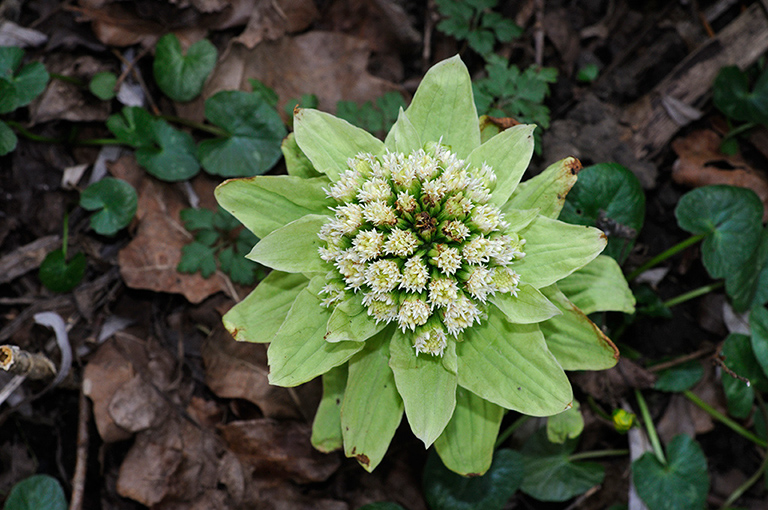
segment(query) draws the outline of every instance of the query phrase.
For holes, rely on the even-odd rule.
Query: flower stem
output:
[[[746,492],[751,486],[755,484],[766,471],[768,467],[768,455],[765,455],[763,461],[757,471],[748,479],[733,491],[721,507],[721,510],[725,510]]]
[[[740,425],[705,402],[690,390],[684,390],[683,395],[696,405],[709,414],[714,418],[730,428],[735,432],[745,438],[762,447],[768,447],[768,442],[767,442],[744,428]]]
[[[231,134],[220,128],[180,117],[167,115],[160,115],[159,118],[175,123],[179,124],[212,134],[218,137],[229,137]]]
[[[644,272],[676,254],[681,251],[705,238],[708,234],[700,234],[691,237],[666,250],[648,261],[632,272],[627,276],[627,280],[631,281]]]
[[[49,143],[55,144],[64,143],[64,139],[51,138],[38,135],[24,128],[19,122],[8,120],[3,121],[11,127],[20,135],[30,140],[38,142]]]
[[[662,303],[665,306],[669,308],[708,293],[721,287],[724,285],[724,281],[719,281],[703,286],[670,299]]]
[[[65,211],[63,221],[62,248],[63,257],[66,262],[67,256],[68,240],[69,230],[68,219],[69,213]]]
[[[648,436],[656,456],[662,465],[666,466],[667,462],[651,417],[646,403],[641,393],[638,389],[635,389],[635,393],[636,399],[640,408],[641,414],[647,430]]]
[[[628,449],[607,449],[605,450],[600,450],[584,452],[573,454],[568,457],[568,461],[573,462],[581,460],[589,459],[594,458],[614,456],[622,456],[627,455],[630,453]]]
[[[749,122],[729,131],[724,138],[725,139],[732,138],[738,135],[755,127],[757,124],[753,122]]]
[[[528,416],[525,415],[521,416],[498,436],[497,440],[495,444],[494,449],[498,449],[510,436],[526,422],[531,418]]]
[[[67,83],[69,83],[81,88],[87,88],[87,83],[77,78],[56,73],[49,73],[50,78],[58,80]]]

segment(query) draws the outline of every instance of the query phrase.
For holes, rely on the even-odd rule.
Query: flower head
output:
[[[248,257],[274,269],[252,294],[228,312],[223,321],[237,339],[269,342],[270,383],[290,387],[323,375],[325,391],[344,402],[340,405],[321,405],[314,423],[313,443],[325,451],[341,447],[371,470],[381,459],[405,411],[413,432],[428,446],[434,443],[446,466],[460,473],[482,473],[489,468],[495,436],[492,432],[472,439],[477,445],[467,457],[455,455],[464,440],[460,430],[494,430],[506,408],[537,416],[556,414],[569,407],[573,394],[564,370],[602,369],[614,365],[617,353],[608,339],[560,292],[557,283],[588,264],[602,265],[589,276],[614,274],[627,287],[613,259],[596,258],[606,243],[599,230],[556,221],[562,202],[549,189],[567,190],[576,160],[564,159],[528,182],[523,193],[515,191],[533,152],[533,126],[518,125],[491,136],[482,144],[469,74],[458,56],[433,66],[384,141],[331,115],[310,109],[296,110],[292,151],[303,152],[313,169],[287,167],[290,175],[227,181],[216,190],[219,201],[261,239]],[[566,286],[573,292],[582,285],[577,277]],[[453,413],[458,409],[484,409],[481,413]]]

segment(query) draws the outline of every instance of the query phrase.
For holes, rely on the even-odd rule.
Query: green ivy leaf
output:
[[[69,507],[63,491],[59,482],[53,477],[46,475],[33,475],[15,484],[11,490],[5,502],[4,510],[65,510]]]
[[[36,62],[30,63],[24,66],[19,70],[24,54],[21,48],[7,46],[9,47],[0,47],[0,113],[8,113],[20,107],[25,106],[44,91],[49,79],[49,75],[42,63]]]
[[[605,232],[609,240],[604,253],[614,258],[621,264],[626,259],[643,224],[645,213],[645,194],[637,177],[625,167],[616,163],[603,163],[585,168],[579,172],[577,181],[567,196],[564,206],[560,214],[560,219],[565,222],[582,225],[596,226]]]
[[[501,510],[518,489],[524,477],[522,455],[514,450],[500,449],[495,454],[490,468],[484,476],[463,477],[447,469],[433,450],[428,457],[424,473],[424,495],[431,510]]]
[[[221,91],[207,99],[205,103],[205,116],[209,121],[225,130],[229,136],[202,141],[198,148],[198,154],[203,167],[208,173],[227,177],[252,176],[263,174],[273,167],[281,155],[281,143],[286,134],[286,130],[277,111],[268,104],[260,94],[237,91]]]
[[[120,113],[114,114],[109,116],[106,122],[107,127],[120,142],[131,146],[135,148],[142,147],[148,147],[153,144],[152,129],[152,125],[155,119],[149,112],[142,108],[138,107],[124,107]]]
[[[689,361],[676,367],[665,370],[659,373],[659,376],[654,386],[655,390],[670,392],[681,392],[691,388],[700,381],[704,374],[704,370],[700,362],[694,361]]]
[[[521,486],[523,492],[542,501],[565,501],[588,490],[592,487],[602,482],[604,475],[604,467],[598,463],[586,462],[573,462],[568,459],[576,447],[577,441],[573,439],[566,440],[563,444],[554,444],[548,441],[546,431],[542,428],[529,438],[521,451],[524,461],[525,477]]]
[[[0,156],[2,156],[9,153],[15,149],[18,141],[16,136],[12,129],[4,122],[0,121]],[[0,96],[2,92],[0,89]]]
[[[724,361],[730,372],[748,380],[749,385],[743,380],[733,377],[730,373],[724,374],[722,379],[728,403],[729,411],[735,416],[745,417],[751,410],[755,388],[759,391],[768,391],[768,379],[763,372],[752,348],[750,337],[740,334],[730,334],[723,343],[722,353]]]
[[[279,98],[278,94],[270,87],[265,84],[259,80],[252,78],[248,80],[251,86],[253,93],[257,94],[268,104],[273,108],[277,107],[278,102]]]
[[[98,234],[112,236],[130,223],[137,211],[138,198],[135,190],[130,184],[123,180],[107,177],[91,185],[82,192],[80,199],[80,206],[87,210],[98,212],[92,216],[90,225]]]
[[[709,485],[709,478],[706,458],[699,445],[687,435],[677,435],[667,446],[667,466],[662,465],[652,452],[648,452],[632,463],[632,478],[638,494],[648,507],[654,510],[697,510],[705,508]]]
[[[116,96],[115,88],[117,83],[117,78],[112,72],[101,72],[94,75],[89,84],[89,89],[97,98],[104,100],[110,100]]]
[[[752,190],[722,185],[716,185],[697,188],[680,197],[675,213],[679,226],[692,234],[703,234],[707,236],[702,243],[702,262],[712,278],[730,279],[735,277],[743,265],[747,263],[759,245],[762,223],[763,206],[761,201]]]
[[[734,276],[726,281],[726,292],[732,299],[734,309],[738,312],[744,312],[752,308],[761,306],[768,302],[768,226],[761,231],[759,245],[747,261],[736,272]]]
[[[182,256],[176,270],[183,273],[193,273],[200,271],[204,278],[210,277],[216,270],[215,250],[212,248],[200,242],[195,241],[182,247]]]
[[[75,287],[82,281],[87,264],[86,256],[82,253],[76,253],[68,262],[62,249],[51,251],[44,259],[40,266],[38,275],[42,284],[53,292],[67,292]]]
[[[183,102],[190,101],[200,94],[205,81],[216,64],[217,51],[214,45],[204,38],[188,47],[186,55],[182,53],[181,45],[177,37],[173,34],[167,34],[158,40],[153,68],[155,80],[162,91],[173,100]]]
[[[713,85],[713,101],[716,107],[729,117],[741,121],[768,124],[768,67],[764,70],[756,82],[753,90],[749,91],[749,82],[747,74],[735,66],[729,66],[721,69],[717,76]]]
[[[136,161],[152,175],[162,180],[170,182],[188,180],[199,172],[200,166],[195,155],[195,147],[194,142],[190,134],[176,129],[162,119],[156,119],[152,121],[149,134],[153,143],[151,146],[142,146],[136,150]]]

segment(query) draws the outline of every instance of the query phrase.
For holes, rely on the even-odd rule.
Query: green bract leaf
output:
[[[15,149],[18,141],[16,136],[12,129],[4,122],[0,121],[0,156],[2,156],[9,153]]]
[[[342,365],[327,372],[322,376],[323,388],[323,394],[313,422],[311,440],[313,446],[324,453],[328,453],[342,448],[343,444],[341,421],[341,407],[347,382],[348,365]]]
[[[385,141],[385,145],[388,150],[400,152],[407,154],[422,148],[422,143],[420,137],[415,128],[401,107],[397,120],[387,135]]]
[[[577,174],[581,167],[580,162],[574,158],[566,158],[551,165],[540,174],[520,184],[514,191],[510,199],[501,209],[505,212],[515,209],[539,209],[541,215],[555,219],[560,213],[569,191],[577,181]]]
[[[534,149],[533,134],[536,125],[519,125],[508,129],[495,136],[472,151],[467,158],[468,162],[477,167],[487,164],[496,172],[497,180],[490,202],[500,206],[507,202],[513,191],[518,185],[530,161]]]
[[[156,119],[151,122],[149,136],[153,142],[152,146],[141,145],[136,152],[136,160],[141,165],[152,175],[162,180],[171,182],[186,180],[197,174],[200,167],[195,155],[195,149],[194,142],[190,134],[176,129],[163,120]]]
[[[309,159],[317,170],[327,175],[331,181],[336,181],[343,172],[347,170],[347,159],[361,152],[380,156],[384,151],[384,144],[379,140],[369,133],[329,114],[315,110],[306,108],[298,110],[294,117],[294,131],[297,143],[303,152]]]
[[[508,449],[502,449],[497,451],[490,469],[485,475],[466,478],[446,469],[438,456],[433,453],[428,457],[424,473],[424,494],[431,510],[501,510],[519,488],[524,476],[522,457],[518,452]]]
[[[553,286],[541,289],[544,295],[561,310],[562,314],[554,317],[540,324],[540,328],[545,336],[548,348],[556,358],[562,367],[567,370],[599,370],[609,368],[615,365],[618,359],[619,351],[607,336],[580,310],[567,299],[554,284]]]
[[[110,100],[116,96],[115,88],[117,83],[117,78],[112,72],[101,72],[94,75],[89,84],[89,89],[97,98],[104,100]]]
[[[65,510],[69,507],[62,488],[56,479],[47,475],[33,475],[19,482],[13,486],[4,505],[4,510]]]
[[[641,184],[635,175],[624,166],[614,163],[604,163],[584,168],[578,175],[578,180],[568,195],[560,215],[562,221],[575,224],[595,226],[605,231],[608,237],[608,244],[604,253],[622,263],[626,259],[643,224],[645,212],[645,196]]]
[[[344,363],[364,347],[367,343],[355,342],[346,342],[330,343],[325,341],[326,326],[331,312],[321,305],[317,293],[323,284],[324,276],[318,276],[311,281],[308,287],[299,292],[288,313],[284,322],[273,339],[268,349],[268,356],[270,369],[269,382],[275,385],[290,387],[304,383]]]
[[[325,338],[327,342],[352,341],[363,342],[380,331],[387,325],[383,322],[377,323],[367,312],[367,307],[363,306],[362,301],[362,293],[355,293],[345,301],[339,304],[333,311],[327,325],[327,332]]]
[[[537,325],[509,324],[496,313],[491,313],[486,321],[464,331],[465,340],[457,344],[459,385],[502,407],[535,416],[547,416],[564,411],[570,404],[573,397],[570,384],[561,367],[547,348],[543,337]]]
[[[630,314],[635,312],[635,298],[630,289],[616,260],[606,255],[600,255],[585,266],[558,282],[557,286],[583,313],[588,315],[598,311],[618,311]]]
[[[480,137],[477,111],[472,98],[470,77],[466,67],[457,55],[433,66],[425,75],[414,96],[412,103],[405,112],[415,128],[423,143],[440,140],[461,158],[466,158],[480,143]]]
[[[317,171],[312,164],[312,163],[301,150],[296,142],[294,133],[290,133],[283,141],[281,145],[281,150],[284,157],[287,171],[289,175],[299,177],[306,179],[323,176],[323,174]]]
[[[586,462],[571,462],[569,457],[575,449],[577,441],[572,439],[566,441],[562,444],[554,444],[548,441],[545,429],[539,429],[525,444],[521,451],[524,460],[525,477],[520,490],[541,501],[565,501],[588,490],[592,487],[602,482],[604,475],[604,468],[601,464]]]
[[[606,245],[605,235],[597,229],[591,227],[577,226],[540,216],[527,227],[520,231],[520,236],[527,241],[525,247],[526,257],[515,263],[515,269],[521,276],[521,281],[540,288],[554,283],[584,266],[596,257]]]
[[[225,314],[223,318],[224,326],[236,340],[263,343],[271,341],[285,320],[293,303],[300,292],[305,289],[309,282],[303,275],[272,271],[244,300],[238,303]]]
[[[333,205],[333,201],[327,198],[323,188],[330,186],[326,177],[307,179],[291,176],[260,176],[252,179],[228,180],[216,188],[215,195],[220,204],[259,238],[263,238],[278,229],[309,214],[329,214],[329,207]]]
[[[541,322],[561,313],[558,308],[554,305],[538,290],[530,285],[522,284],[518,286],[517,296],[504,293],[499,293],[489,298],[489,301],[495,305],[505,316],[509,322],[519,324],[528,324]]]
[[[42,284],[49,289],[55,292],[67,292],[75,287],[82,281],[87,265],[87,261],[84,253],[78,253],[72,256],[68,262],[62,250],[58,249],[51,252],[47,255],[41,264],[38,275]]]
[[[155,80],[162,91],[173,100],[183,102],[190,101],[200,94],[205,81],[216,64],[217,50],[208,40],[203,39],[191,45],[188,49],[186,55],[182,52],[181,44],[173,33],[165,35],[158,40],[153,68]]]
[[[749,83],[747,74],[735,66],[728,66],[721,69],[717,76],[713,85],[713,101],[716,107],[729,117],[742,121],[768,124],[768,69],[763,70],[752,91],[749,91]]]
[[[136,212],[138,201],[137,193],[132,186],[123,180],[107,177],[91,185],[82,192],[80,199],[80,206],[87,210],[100,212],[93,215],[90,222],[91,226],[97,233],[109,236],[113,235],[130,223]]]
[[[0,113],[8,113],[20,107],[28,105],[32,100],[43,92],[49,79],[49,75],[42,63],[34,62],[26,65],[19,70],[24,54],[21,48],[7,46],[9,47],[0,47]]]
[[[280,145],[287,132],[279,115],[259,94],[239,91],[221,91],[205,100],[205,116],[212,123],[224,129],[229,136],[200,142],[198,154],[203,167],[208,173],[229,177],[260,175],[270,170],[281,156]]]
[[[182,252],[180,260],[176,270],[183,273],[194,273],[199,271],[204,278],[209,278],[216,270],[215,250],[211,247],[198,241],[195,241],[182,247]]]
[[[328,270],[328,265],[319,257],[318,252],[321,242],[317,235],[322,225],[329,219],[325,216],[311,214],[294,221],[264,237],[247,256],[250,259],[277,270],[289,272],[324,272]]]
[[[637,493],[652,510],[696,510],[705,508],[709,485],[706,457],[697,443],[687,435],[677,435],[667,446],[667,466],[662,465],[652,452],[648,452],[632,463],[632,477]]]
[[[456,405],[454,413],[440,437],[435,442],[435,447],[443,462],[448,468],[459,474],[467,476],[484,474],[491,465],[496,440],[505,409],[482,398],[462,387],[458,387],[456,391]],[[466,437],[472,437],[472,441],[466,441]]]
[[[574,406],[561,413],[548,417],[546,427],[547,437],[550,442],[561,444],[567,440],[577,438],[582,432],[584,428],[584,420],[580,410],[580,403],[574,400]]]
[[[456,402],[457,372],[446,370],[445,358],[450,358],[447,364],[455,366],[456,362],[455,343],[451,342],[441,358],[427,354],[417,355],[409,337],[399,331],[394,335],[390,344],[390,356],[389,365],[393,372],[398,391],[404,403],[406,415],[412,430],[417,437],[422,440],[427,448],[440,436],[454,412]]]
[[[702,258],[705,268],[713,278],[733,278],[741,267],[747,262],[759,243],[763,209],[761,201],[754,192],[749,189],[720,185],[696,188],[681,197],[675,211],[676,218],[681,228],[694,234],[707,234],[702,246]]]
[[[704,370],[700,362],[694,361],[690,361],[676,367],[665,370],[659,373],[659,377],[653,387],[657,390],[671,392],[681,392],[691,388],[704,376]]]
[[[355,344],[366,348],[350,360],[348,381],[345,391],[341,412],[341,420],[344,442],[345,456],[355,458],[368,471],[372,471],[382,459],[402,419],[403,403],[397,391],[393,373],[388,365],[389,351],[387,344],[393,333],[393,327],[389,327],[364,344]]]

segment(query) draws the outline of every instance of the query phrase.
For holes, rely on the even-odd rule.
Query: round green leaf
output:
[[[768,124],[768,69],[764,70],[762,74],[758,79],[753,90],[749,90],[748,75],[735,66],[729,66],[721,69],[717,76],[713,85],[713,101],[716,107],[729,117],[741,121]]]
[[[66,292],[72,289],[82,281],[87,264],[86,256],[81,253],[77,253],[68,262],[65,258],[63,251],[60,249],[51,252],[47,255],[40,266],[39,273],[39,277],[44,286],[55,292]]]
[[[49,79],[49,75],[42,63],[38,62],[33,62],[23,67],[15,77],[13,81],[17,95],[17,108],[28,104],[44,91]]]
[[[12,129],[4,122],[0,121],[0,156],[2,156],[9,153],[15,149],[18,141],[16,136]],[[0,90],[0,96],[2,93]]]
[[[502,449],[496,452],[490,470],[484,476],[463,477],[447,469],[434,451],[430,453],[424,470],[424,495],[431,510],[501,510],[520,486],[524,477],[522,455],[514,450]]]
[[[203,141],[199,146],[198,154],[203,167],[208,173],[228,177],[253,176],[263,174],[273,167],[281,155],[281,143],[286,134],[286,130],[277,111],[268,104],[260,94],[237,91],[222,91],[205,100],[205,116],[212,123],[224,129],[230,136]]]
[[[631,250],[635,238],[642,227],[645,213],[645,195],[637,177],[624,166],[614,163],[603,163],[588,167],[579,172],[577,182],[568,194],[563,208],[560,214],[560,219],[565,222],[582,225],[596,226],[606,232],[609,240],[604,253],[612,257],[622,264]]]
[[[101,72],[94,75],[89,84],[89,91],[97,97],[103,100],[109,100],[115,97],[115,87],[117,82],[117,78],[112,72]]]
[[[124,143],[133,147],[148,147],[153,145],[153,123],[155,119],[149,112],[140,107],[124,107],[120,113],[114,114],[109,116],[106,122],[107,127],[121,143]]]
[[[667,445],[667,466],[662,465],[652,452],[648,452],[632,463],[632,477],[637,493],[651,510],[696,510],[705,508],[709,485],[709,478],[706,458],[699,445],[687,435],[678,435]]]
[[[756,250],[759,243],[763,211],[762,202],[752,190],[724,185],[716,185],[697,188],[683,195],[679,201],[675,211],[679,226],[690,233],[707,235],[702,245],[702,258],[704,266],[713,278],[733,278]]]
[[[24,54],[23,50],[17,47],[0,47],[0,113],[6,113],[28,104],[44,90],[49,79],[49,75],[42,63],[35,62],[25,65],[20,71],[16,71],[21,64]]]
[[[153,68],[155,80],[162,91],[173,100],[183,102],[190,101],[200,94],[205,81],[216,64],[217,52],[215,46],[207,40],[203,39],[190,46],[186,54],[183,54],[180,42],[174,34],[167,34],[158,40]]]
[[[171,182],[187,180],[198,173],[200,166],[195,155],[195,144],[190,134],[176,129],[163,120],[154,119],[151,125],[151,138],[154,145],[140,148],[136,151],[136,161],[152,175],[162,180]]]
[[[84,209],[98,212],[91,217],[91,226],[97,233],[109,236],[113,235],[130,223],[136,212],[138,200],[136,192],[130,184],[122,180],[108,177],[91,185],[81,193],[80,204]]]
[[[568,459],[576,447],[576,440],[570,439],[561,444],[555,444],[548,441],[546,431],[542,428],[529,438],[521,451],[524,461],[525,477],[520,489],[527,494],[542,501],[565,501],[588,490],[603,481],[604,475],[604,467],[600,464],[589,462],[573,462]]]
[[[59,482],[53,477],[46,475],[33,475],[17,483],[11,490],[5,502],[4,510],[66,510],[68,506],[63,490]]]
[[[690,361],[676,367],[665,370],[661,372],[654,386],[655,390],[670,392],[681,392],[691,388],[704,376],[704,370],[701,364],[697,361]]]

